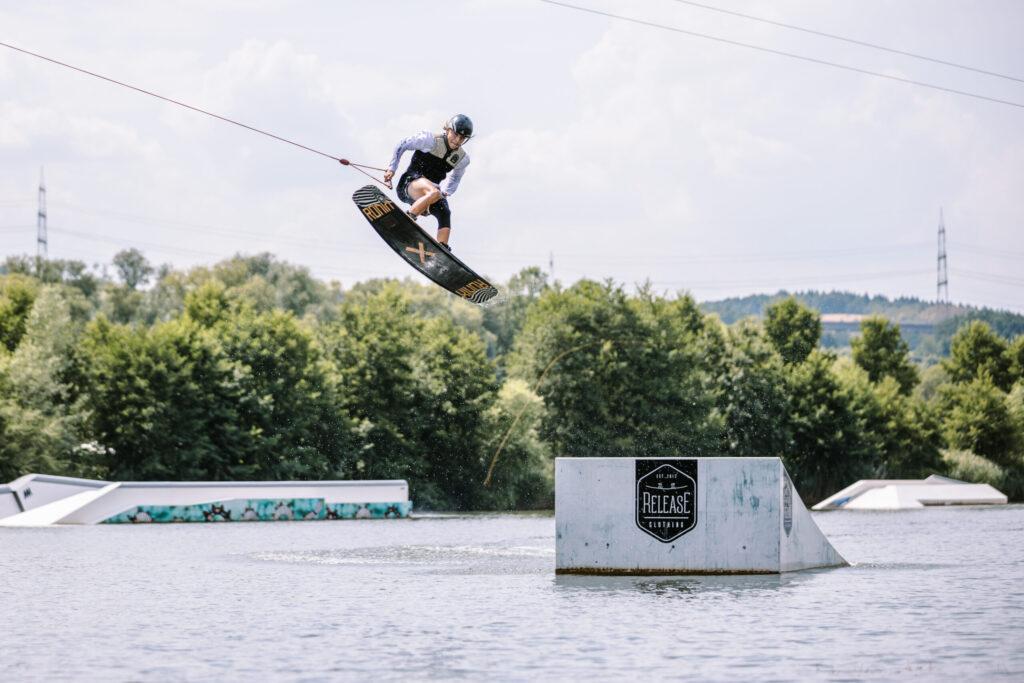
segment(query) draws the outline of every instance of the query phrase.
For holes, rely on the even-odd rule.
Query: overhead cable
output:
[[[868,42],[795,25],[781,22],[689,0],[672,0],[675,2],[763,23],[857,45],[926,61],[991,76],[1024,83],[1024,79],[932,57]]]
[[[554,0],[538,0],[544,3],[627,22],[718,42],[822,65],[917,86],[1024,109],[1024,103],[1020,103],[906,78],[869,70],[816,58],[698,32],[607,12]]]

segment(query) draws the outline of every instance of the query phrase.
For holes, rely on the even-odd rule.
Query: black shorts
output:
[[[428,208],[428,213],[437,219],[439,228],[451,228],[451,212],[446,197],[443,197]],[[412,181],[424,176],[419,173],[406,171],[400,178],[396,190],[398,196],[401,201],[407,204],[413,204],[414,200],[408,195],[408,186]]]

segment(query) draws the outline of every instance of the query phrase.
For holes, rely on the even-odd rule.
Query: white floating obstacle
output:
[[[556,572],[566,574],[708,574],[776,573],[815,568],[845,566],[846,562],[820,531],[797,494],[780,458],[558,458],[556,464]]]
[[[922,480],[860,480],[813,506],[813,510],[901,510],[954,505],[1006,505],[1009,498],[989,484],[965,482],[937,475],[932,475]]]
[[[44,526],[62,524],[216,521],[273,521],[278,520],[407,517],[412,509],[406,480],[292,481],[250,482],[111,482],[30,473],[0,488],[0,526]]]

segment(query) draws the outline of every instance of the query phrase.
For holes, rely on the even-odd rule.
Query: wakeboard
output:
[[[374,185],[366,185],[353,193],[353,201],[380,236],[393,250],[415,269],[445,289],[473,303],[482,304],[497,295],[498,291],[494,286],[443,247],[406,214],[404,210]]]

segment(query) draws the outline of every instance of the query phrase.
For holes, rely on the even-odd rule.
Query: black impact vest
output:
[[[451,150],[447,143],[446,137],[443,133],[434,136],[434,147],[427,152],[416,150],[413,155],[407,172],[417,173],[435,183],[440,183],[446,176],[467,154],[461,149]]]

